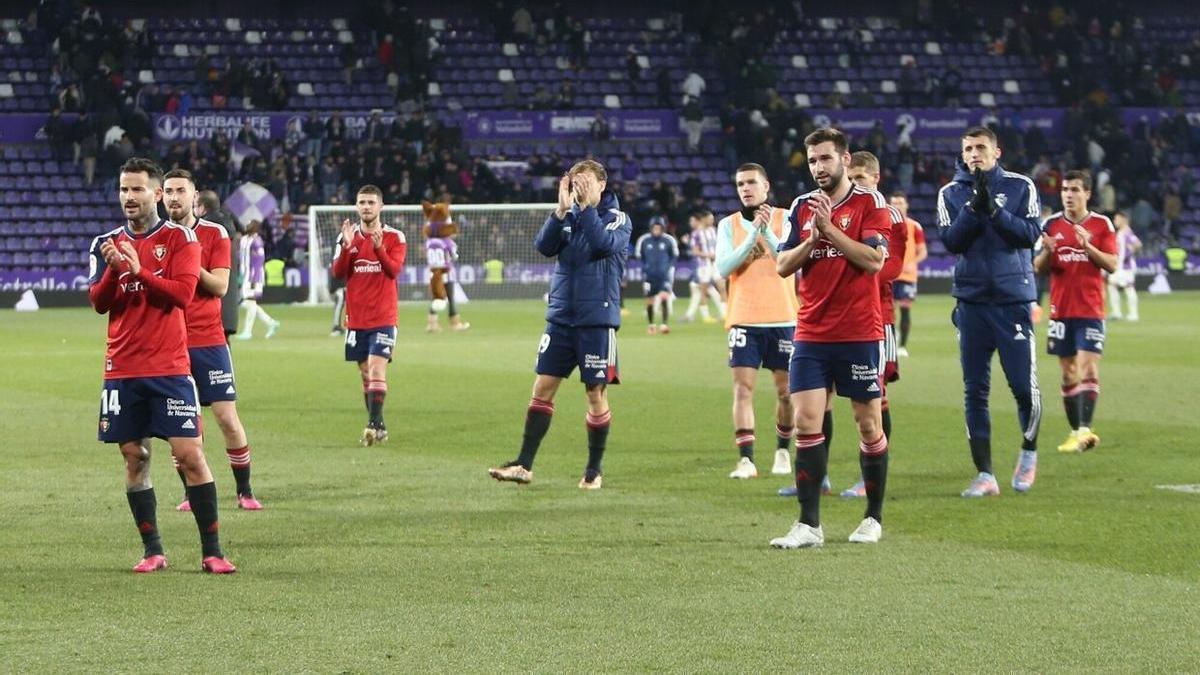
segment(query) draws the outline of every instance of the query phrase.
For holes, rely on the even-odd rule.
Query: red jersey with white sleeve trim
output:
[[[893,284],[902,270],[906,256],[908,235],[908,225],[895,207],[887,206],[892,213],[892,223],[890,235],[888,239],[888,254],[883,266],[877,275],[879,285],[881,318],[883,325],[893,325],[895,321]]]
[[[1105,283],[1102,269],[1089,259],[1074,230],[1075,225],[1062,212],[1051,216],[1043,227],[1043,231],[1055,241],[1055,249],[1050,255],[1050,318],[1056,318],[1105,319]],[[1079,225],[1091,233],[1091,244],[1101,251],[1110,254],[1117,253],[1116,229],[1108,217],[1090,212]]]
[[[199,275],[201,248],[192,229],[163,220],[143,234],[136,234],[126,225],[95,238],[92,242],[89,299],[98,313],[108,313],[109,319],[104,379],[190,375],[185,309],[194,295]],[[127,262],[113,268],[106,264],[99,250],[105,239],[119,246],[121,241],[130,241],[137,252],[141,268],[136,276],[129,271]]]
[[[858,269],[847,261],[842,251],[829,242],[822,240],[815,245],[808,260],[795,277],[801,302],[794,340],[824,343],[877,341],[883,339],[877,274]],[[886,245],[894,224],[894,216],[882,195],[876,191],[854,186],[849,193],[831,209],[831,222],[853,240],[873,245]],[[778,250],[786,251],[796,247],[816,233],[808,200],[814,192],[799,196],[790,207],[788,218],[789,230]]]
[[[364,233],[359,224],[350,243],[339,240],[332,268],[335,278],[346,279],[347,328],[355,330],[395,326],[398,318],[398,276],[403,266],[407,246],[403,232],[384,225],[380,250],[375,249],[370,235]]]
[[[221,297],[210,293],[197,283],[195,294],[185,310],[189,347],[221,346],[226,344],[224,328],[221,318]],[[226,229],[221,225],[198,218],[196,223],[192,229],[201,245],[200,267],[207,271],[231,268],[231,243]]]

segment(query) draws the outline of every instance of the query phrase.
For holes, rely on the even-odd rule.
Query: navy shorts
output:
[[[728,332],[729,358],[729,367],[765,368],[771,370],[788,370],[793,347],[794,327],[733,326]]]
[[[580,370],[581,380],[587,384],[620,384],[617,354],[616,329],[608,327],[589,327],[573,328],[552,323],[548,323],[539,343],[535,370],[537,374],[564,378],[569,377],[577,366]]]
[[[356,362],[366,361],[369,356],[377,356],[386,358],[390,364],[392,359],[395,345],[396,330],[395,326],[382,327],[365,329],[347,329],[345,339],[345,360]]]
[[[231,357],[228,345],[197,347],[188,349],[191,366],[192,377],[196,384],[201,406],[208,406],[215,402],[236,400],[236,391]]]
[[[910,302],[914,301],[917,295],[917,284],[913,282],[901,281],[897,280],[893,282],[892,290],[894,300],[902,302]]]
[[[880,379],[881,341],[842,343],[824,343],[796,341],[790,361],[789,376],[789,392],[794,393],[817,389],[828,389],[836,385],[836,394],[854,400],[868,400],[881,397],[882,388]]]
[[[1049,321],[1047,329],[1047,353],[1062,357],[1074,356],[1079,351],[1086,351],[1102,354],[1105,337],[1105,321],[1100,319],[1076,319],[1067,318]]]
[[[201,419],[195,383],[189,375],[165,376],[105,380],[101,395],[98,434],[98,440],[107,443],[122,443],[149,437],[165,439],[173,437],[199,437],[201,433]]]
[[[657,277],[647,276],[644,281],[643,288],[646,297],[651,297],[661,293],[672,293],[671,283],[669,279],[665,277]]]

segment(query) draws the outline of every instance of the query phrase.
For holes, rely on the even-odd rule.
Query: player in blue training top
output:
[[[940,190],[938,198],[938,232],[948,251],[957,254],[952,291],[957,303],[952,316],[958,332],[965,393],[965,412],[969,445],[978,475],[961,495],[968,498],[1000,494],[992,469],[988,401],[992,355],[996,350],[1016,402],[1023,435],[1022,449],[1011,482],[1015,491],[1026,492],[1032,487],[1036,473],[1036,451],[1041,412],[1036,366],[1036,351],[1031,313],[1036,294],[1031,252],[1041,235],[1039,198],[1031,180],[1022,174],[1004,171],[997,161],[1001,154],[996,135],[987,127],[974,127],[963,133],[961,158],[954,179]]]
[[[675,264],[679,256],[678,244],[674,237],[665,231],[665,223],[661,217],[656,217],[651,223],[650,232],[639,237],[634,248],[634,255],[642,261],[642,266],[646,299],[646,310],[649,326],[647,331],[651,334],[660,333],[665,334],[669,333],[669,317]],[[660,308],[661,323],[656,327],[654,317],[656,305]]]
[[[488,471],[495,480],[530,483],[534,457],[549,427],[554,409],[553,400],[563,380],[578,366],[587,394],[588,463],[578,487],[594,491],[602,486],[602,460],[609,430],[611,415],[607,397],[607,384],[619,384],[616,332],[620,327],[620,285],[625,269],[632,224],[621,210],[615,195],[605,191],[607,175],[603,165],[590,159],[576,163],[560,181],[557,206],[537,234],[534,245],[544,256],[557,258],[546,313],[547,325],[539,343],[532,396],[525,419],[524,434],[518,459]]]

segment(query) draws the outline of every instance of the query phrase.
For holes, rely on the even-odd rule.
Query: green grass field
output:
[[[845,544],[863,506],[829,497],[822,510],[828,544],[822,550],[783,552],[766,545],[796,519],[796,503],[773,495],[786,478],[735,482],[725,335],[716,325],[682,325],[666,337],[648,337],[636,311],[620,340],[623,384],[612,392],[614,418],[603,491],[586,494],[575,488],[586,457],[582,387],[565,387],[530,487],[492,483],[484,469],[516,455],[541,324],[537,303],[473,303],[463,312],[475,325],[468,334],[425,335],[421,306],[404,306],[386,413],[392,439],[383,447],[357,448],[364,415],[358,376],[329,331],[326,308],[271,307],[285,325],[277,338],[234,345],[241,409],[253,446],[256,490],[267,510],[249,514],[232,508],[233,481],[212,419],[207,450],[220,489],[225,551],[242,570],[222,579],[201,574],[194,520],[171,510],[182,492],[161,442],[154,467],[170,570],[141,578],[128,572],[142,551],[124,498],[120,455],[95,441],[105,319],[83,309],[0,314],[0,348],[6,354],[0,384],[0,515],[0,650],[4,671],[724,671],[1196,671],[1200,666],[1200,495],[1160,490],[1155,485],[1200,483],[1195,404],[1200,371],[1200,294],[1144,299],[1141,324],[1110,323],[1096,427],[1104,443],[1090,455],[1062,456],[1053,450],[1066,434],[1055,361],[1039,358],[1045,405],[1039,478],[1032,493],[1017,497],[1007,485],[1019,442],[1014,406],[996,366],[993,417],[1001,498],[968,502],[957,496],[973,473],[964,438],[959,367],[948,298],[922,297],[901,382],[892,389],[895,426],[883,541],[875,547]],[[840,400],[830,472],[838,489],[853,481],[858,468],[850,409]],[[760,380],[759,437],[772,437],[766,375]],[[770,443],[760,441],[760,470],[769,470]]]

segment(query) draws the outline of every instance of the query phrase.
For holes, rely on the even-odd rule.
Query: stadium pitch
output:
[[[233,508],[233,484],[214,419],[206,415],[207,449],[221,499],[223,545],[241,571],[229,578],[202,576],[194,520],[172,510],[182,492],[163,443],[157,442],[153,470],[170,570],[143,577],[129,573],[142,552],[122,491],[122,465],[117,449],[95,442],[106,318],[83,309],[0,314],[0,348],[6,356],[0,386],[0,514],[0,648],[8,671],[665,671],[1015,671],[1194,671],[1200,620],[1200,494],[1156,488],[1200,483],[1195,402],[1200,372],[1200,294],[1143,298],[1141,323],[1110,322],[1095,426],[1102,445],[1085,455],[1061,455],[1053,448],[1066,436],[1055,361],[1044,355],[1044,322],[1037,328],[1044,413],[1038,482],[1027,496],[1008,487],[1019,438],[1013,403],[996,365],[992,393],[994,444],[1002,497],[968,502],[957,495],[974,474],[964,438],[960,373],[948,297],[920,297],[901,381],[891,388],[895,427],[882,543],[873,546],[844,543],[862,514],[862,503],[827,497],[822,509],[827,541],[824,550],[776,551],[767,545],[796,519],[796,503],[774,495],[788,477],[728,480],[734,461],[725,335],[719,326],[678,324],[669,336],[647,336],[637,300],[619,337],[623,384],[612,391],[613,421],[602,491],[588,494],[575,488],[587,456],[582,386],[564,386],[530,486],[493,483],[484,470],[516,455],[543,314],[535,301],[472,303],[462,309],[474,327],[464,334],[425,334],[423,305],[403,305],[386,413],[391,439],[382,447],[357,447],[365,417],[358,374],[328,330],[328,308],[271,307],[284,326],[274,339],[234,343],[240,409],[254,451],[255,491],[267,508],[254,514]],[[836,490],[853,483],[858,468],[850,409],[839,400],[830,472]],[[759,438],[771,437],[769,386],[762,375],[757,409]],[[770,443],[761,443],[760,470],[769,465]]]

